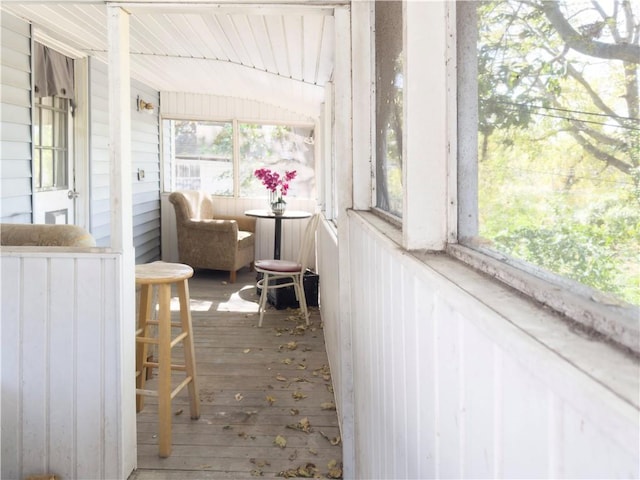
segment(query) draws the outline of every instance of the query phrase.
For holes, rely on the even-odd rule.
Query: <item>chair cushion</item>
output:
[[[255,263],[255,268],[275,272],[297,272],[301,271],[302,265],[296,262],[284,260],[278,260],[265,259],[261,260],[257,260]]]
[[[255,243],[255,238],[253,232],[243,231],[238,231],[238,248],[240,249],[253,246]]]

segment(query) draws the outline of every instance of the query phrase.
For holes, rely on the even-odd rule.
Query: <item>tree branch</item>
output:
[[[632,44],[610,44],[593,40],[582,35],[574,29],[563,15],[557,0],[542,1],[542,9],[547,18],[570,48],[589,56],[606,59],[616,59],[635,64],[640,63],[640,46]]]

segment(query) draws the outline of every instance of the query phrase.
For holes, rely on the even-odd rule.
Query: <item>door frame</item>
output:
[[[69,132],[70,171],[69,190],[74,190],[80,194],[74,201],[73,218],[68,218],[68,223],[80,226],[90,231],[89,150],[90,141],[89,116],[89,58],[85,53],[75,49],[50,37],[45,33],[32,26],[31,52],[36,41],[74,59],[74,73],[75,107],[73,113],[73,125]],[[34,75],[32,75],[31,93],[32,97],[32,133],[35,116]],[[35,178],[32,178],[32,223],[35,218]],[[31,163],[33,172],[34,148],[32,141],[32,156]],[[32,56],[31,61],[32,73],[34,70],[34,62]]]

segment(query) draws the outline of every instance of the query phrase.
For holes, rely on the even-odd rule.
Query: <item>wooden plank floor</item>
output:
[[[235,284],[227,284],[227,275],[221,272],[200,271],[189,281],[201,414],[199,420],[190,420],[187,388],[174,398],[172,405],[173,413],[172,455],[165,459],[158,457],[157,436],[157,400],[153,397],[145,397],[145,409],[137,415],[138,447],[138,469],[130,476],[130,480],[171,479],[247,479],[259,477],[298,477],[307,475],[318,478],[341,478],[342,458],[340,436],[320,316],[317,308],[311,307],[311,325],[307,328],[297,309],[277,310],[272,307],[265,315],[263,327],[257,328],[258,320],[255,274],[242,269]],[[174,348],[176,363],[181,363],[182,349]],[[182,372],[175,372],[176,381],[184,378]],[[275,442],[281,438],[287,443],[281,447]],[[173,318],[178,319],[177,305],[173,309]],[[155,384],[152,378],[147,384],[150,389]]]

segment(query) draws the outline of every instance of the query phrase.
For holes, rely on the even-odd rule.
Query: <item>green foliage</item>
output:
[[[595,58],[573,51],[551,24],[544,11],[542,1],[489,1],[479,4],[478,78],[479,124],[479,194],[480,236],[490,241],[497,250],[640,305],[640,127],[637,88],[638,66],[604,58]],[[571,2],[560,2],[562,12],[576,31],[582,31],[601,15],[610,15],[597,40],[614,45],[628,41],[638,43],[638,35],[627,36],[623,16],[613,17],[612,2],[595,2],[581,9]],[[636,18],[634,25],[639,34],[638,15],[627,3],[627,13]]]

